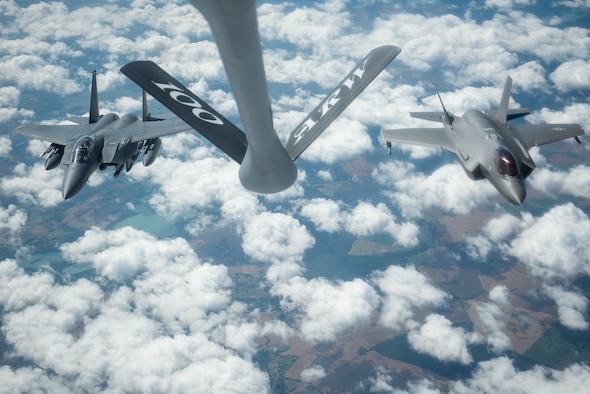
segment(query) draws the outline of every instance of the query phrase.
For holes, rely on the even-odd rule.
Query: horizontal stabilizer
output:
[[[439,111],[435,112],[410,112],[410,116],[414,118],[422,119],[435,122],[444,123],[445,116],[445,112]],[[449,117],[454,118],[454,115],[453,115],[449,113]]]
[[[513,109],[508,109],[507,112],[506,117],[506,121],[508,121],[522,117],[527,115],[531,113],[531,111],[527,108],[515,108]],[[497,118],[497,111],[484,111],[485,114],[489,116],[496,116]]]
[[[322,101],[292,132],[287,143],[286,149],[292,159],[297,159],[319,136],[332,122],[368,85],[400,52],[400,48],[393,46],[382,46],[372,50],[338,85],[327,98]]]
[[[171,111],[205,137],[237,162],[241,163],[246,152],[247,142],[245,134],[232,123],[184,86],[156,64],[150,61],[134,61],[122,67],[121,72],[131,79]]]

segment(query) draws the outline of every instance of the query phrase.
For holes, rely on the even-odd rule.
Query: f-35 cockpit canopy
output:
[[[513,154],[509,150],[504,147],[499,147],[495,153],[494,159],[494,163],[496,171],[502,175],[512,177],[516,177],[519,173],[519,169],[518,164]]]

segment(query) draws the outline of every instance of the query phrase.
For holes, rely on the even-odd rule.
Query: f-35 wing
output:
[[[91,132],[92,125],[27,125],[17,128],[14,132],[16,133],[40,139],[46,141],[65,146],[70,142],[77,137]]]
[[[527,124],[525,125],[515,125],[511,126],[511,130],[516,134],[527,150],[533,147],[558,141],[572,137],[576,137],[585,133],[579,124]]]
[[[442,148],[455,154],[455,147],[447,137],[445,128],[412,128],[410,129],[384,130],[380,131],[384,139],[388,143],[402,143],[423,146],[433,148]]]
[[[227,154],[236,162],[241,163],[246,152],[247,142],[245,134],[233,124],[156,64],[150,61],[134,61],[122,67],[121,72],[131,79],[171,111]]]

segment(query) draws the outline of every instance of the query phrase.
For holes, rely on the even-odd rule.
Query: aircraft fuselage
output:
[[[508,201],[515,205],[520,205],[526,196],[524,180],[534,168],[534,164],[528,152],[514,134],[510,135],[510,127],[479,111],[468,111],[460,118],[455,119],[452,126],[446,125],[445,130],[451,140],[455,141],[455,153],[461,165],[469,177],[474,180],[486,178]]]
[[[68,166],[64,179],[62,190],[64,199],[69,199],[80,191],[97,168],[105,169],[112,165],[117,167],[119,172],[125,166],[127,171],[130,170],[142,147],[140,142],[132,142],[130,133],[128,128],[140,120],[135,114],[126,114],[120,118],[114,114],[107,114],[99,119],[89,134],[81,135],[73,139],[71,144],[66,148],[61,162]]]

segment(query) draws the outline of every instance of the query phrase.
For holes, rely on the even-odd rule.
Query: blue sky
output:
[[[16,258],[33,253],[19,236],[34,210],[68,209],[78,201],[64,202],[61,197],[63,170],[45,171],[39,157],[47,144],[10,135],[10,130],[24,122],[58,123],[67,116],[87,112],[90,71],[97,68],[101,112],[141,112],[140,91],[117,70],[130,60],[152,59],[237,123],[237,110],[205,21],[187,1],[167,1],[19,3],[9,0],[0,3],[0,159],[5,166],[0,183],[0,234],[10,242],[10,253],[0,257],[0,303],[2,307],[2,331],[15,356],[29,361],[31,366],[0,366],[0,378],[15,391],[49,390],[162,391],[268,392],[269,376],[253,361],[259,349],[257,339],[267,335],[284,342],[300,340],[310,345],[337,343],[348,331],[374,322],[385,329],[407,332],[412,348],[444,361],[470,364],[472,344],[485,344],[495,356],[479,365],[469,379],[444,384],[418,378],[398,388],[392,370],[376,367],[369,378],[358,382],[358,389],[388,392],[442,392],[571,390],[584,387],[590,378],[588,366],[574,364],[563,370],[516,370],[507,353],[514,348],[503,322],[516,315],[517,291],[504,282],[489,286],[489,293],[474,306],[480,326],[471,331],[455,326],[441,312],[454,296],[437,287],[426,274],[402,263],[351,280],[307,275],[306,258],[325,234],[348,234],[352,237],[390,236],[397,248],[412,248],[421,241],[423,217],[434,213],[457,219],[482,211],[493,212],[452,244],[474,262],[491,262],[498,257],[518,264],[556,311],[553,317],[572,330],[588,331],[588,299],[573,281],[590,273],[590,224],[586,199],[590,192],[590,169],[583,160],[563,166],[554,156],[577,149],[569,140],[553,150],[532,149],[537,168],[527,182],[530,202],[555,198],[547,209],[526,204],[521,210],[508,209],[491,185],[468,180],[461,168],[441,152],[419,148],[395,148],[393,158],[386,155],[363,177],[377,192],[359,199],[311,195],[313,182],[342,181],[344,164],[385,151],[377,137],[379,129],[429,125],[408,116],[409,111],[440,110],[431,82],[437,79],[446,107],[459,115],[468,108],[489,109],[497,105],[507,73],[514,79],[513,106],[531,106],[529,121],[580,123],[587,130],[590,125],[590,37],[587,22],[589,1],[553,1],[550,8],[533,0],[469,2],[365,2],[331,1],[298,5],[276,1],[257,5],[276,128],[282,140],[372,47],[390,43],[402,47],[402,53],[301,158],[298,182],[285,192],[265,197],[244,190],[237,179],[238,166],[190,133],[165,138],[163,155],[150,167],[137,166],[118,181],[109,173],[96,173],[78,199],[90,198],[122,182],[147,191],[143,199],[156,215],[174,220],[188,216],[184,231],[196,237],[208,228],[231,228],[239,241],[242,259],[265,267],[263,283],[288,319],[271,318],[232,297],[232,282],[226,264],[206,260],[183,238],[161,238],[130,227],[110,228],[88,225],[71,239],[54,245],[64,261],[95,266],[96,279],[68,281],[48,268],[32,275],[17,267]],[[319,382],[331,373],[330,366],[309,359],[299,378]],[[131,213],[141,201],[116,201]]]

